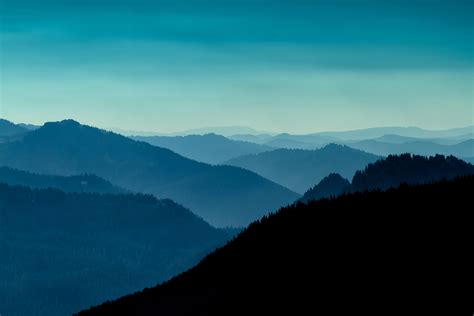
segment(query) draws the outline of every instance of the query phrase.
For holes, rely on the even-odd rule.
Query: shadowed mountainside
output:
[[[452,156],[447,157],[439,155],[429,157],[407,154],[401,155],[393,155],[370,164],[363,170],[357,171],[352,180],[352,184],[337,174],[331,174],[314,187],[308,190],[299,201],[305,202],[333,196],[337,196],[349,192],[370,190],[377,189],[386,189],[390,187],[396,187],[402,183],[415,184],[426,183],[444,178],[449,179],[460,176],[474,174],[474,166]]]
[[[233,158],[249,154],[255,154],[274,149],[264,145],[259,145],[254,143],[232,140],[220,135],[212,134],[206,134],[204,135],[196,135],[169,137],[156,136],[146,137],[139,136],[131,137],[133,139],[146,142],[152,145],[169,149],[185,157],[202,162],[213,164],[218,164]]]
[[[11,185],[16,185],[27,186],[33,188],[55,188],[67,192],[72,192],[109,193],[114,194],[125,193],[125,190],[122,189],[113,185],[107,181],[94,175],[82,175],[63,177],[65,176],[56,176],[36,174],[6,167],[0,167],[0,183],[5,183]]]
[[[227,240],[229,236],[223,231],[217,230],[187,210],[170,200],[158,200],[148,195],[126,195],[67,193],[53,189],[36,189],[0,184],[0,305],[2,314],[15,316],[32,315],[66,315],[78,310],[161,282],[192,266],[204,255]]]
[[[0,118],[0,137],[7,136],[11,136],[24,133],[28,131],[26,128],[22,127],[11,122]]]
[[[159,148],[143,142],[138,142],[120,135],[80,124],[70,120],[48,124],[36,130],[29,132],[24,138],[15,142],[0,144],[0,164],[32,172],[56,175],[94,174],[123,188],[137,192],[151,193],[160,198],[170,198],[187,207],[213,225],[222,227],[227,226],[241,227],[275,209],[292,202],[299,197],[297,194],[250,171],[228,166],[212,166],[185,158],[167,149]]]
[[[438,312],[452,310],[452,303],[445,303],[447,297],[467,298],[467,293],[462,292],[455,284],[468,273],[470,212],[466,211],[466,205],[470,205],[474,177],[470,177],[431,184],[414,186],[404,185],[397,189],[351,194],[330,200],[325,199],[307,204],[298,203],[251,225],[236,238],[204,259],[194,268],[159,286],[130,295],[83,312],[78,315],[224,315],[290,315],[312,313],[328,315],[359,313],[377,315],[389,308],[392,315],[401,314],[419,315],[434,309]]]
[[[351,191],[360,191],[378,189],[385,189],[398,186],[401,183],[406,183],[415,184],[438,180],[444,178],[452,178],[465,175],[474,174],[474,166],[464,161],[452,156],[446,156],[438,155],[429,157],[407,154],[403,154],[398,156],[390,156],[384,159],[368,165],[364,170],[357,171],[352,180]]]
[[[302,202],[307,202],[311,200],[316,200],[329,197],[338,196],[349,190],[351,183],[346,179],[342,177],[338,174],[333,173],[322,179],[319,183],[312,188],[305,192],[303,196],[300,200]]]
[[[7,142],[19,139],[25,134],[29,131],[28,129],[19,125],[17,125],[9,121],[0,118],[0,143]]]
[[[248,155],[231,160],[227,162],[230,165],[241,167],[257,173],[264,177],[300,193],[304,192],[310,187],[317,183],[330,173],[338,173],[347,178],[351,178],[357,170],[365,167],[366,165],[379,159],[379,157],[374,155],[350,148],[346,146],[331,144],[317,150],[298,150],[280,149],[255,155]]]

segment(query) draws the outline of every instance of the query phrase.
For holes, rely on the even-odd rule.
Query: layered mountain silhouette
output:
[[[5,183],[11,185],[16,185],[27,186],[33,188],[55,188],[67,192],[82,192],[109,193],[113,194],[124,193],[126,191],[113,185],[107,181],[94,175],[62,176],[55,176],[36,174],[6,167],[0,167],[0,183]]]
[[[427,157],[408,154],[404,154],[397,156],[390,156],[385,159],[377,161],[369,165],[363,170],[356,172],[352,180],[351,187],[351,191],[361,191],[377,189],[386,189],[392,187],[396,187],[402,183],[418,184],[445,178],[449,179],[460,176],[474,174],[474,166],[464,161],[452,156],[445,156],[439,155]]]
[[[470,270],[469,261],[469,237],[470,213],[466,211],[466,205],[470,205],[474,176],[418,186],[403,185],[396,189],[350,194],[331,200],[324,199],[306,204],[298,203],[251,225],[235,239],[200,262],[197,266],[165,283],[99,306],[83,312],[78,315],[303,315],[307,314],[338,315],[351,314],[378,315],[386,313],[418,315],[433,311],[440,313],[452,311],[452,304],[448,297],[468,299],[468,295],[457,286]]]
[[[297,194],[250,171],[228,166],[212,166],[185,158],[167,149],[159,148],[143,142],[138,142],[120,135],[80,124],[70,119],[62,122],[48,123],[39,129],[29,132],[19,141],[0,144],[0,164],[32,172],[56,175],[94,174],[123,188],[138,192],[150,193],[160,198],[170,198],[187,207],[213,225],[218,226],[243,226],[269,212],[298,198]]]
[[[425,143],[425,152],[412,152],[420,154],[434,154],[438,153],[451,154],[456,154],[453,152],[437,152],[435,148],[428,150],[429,146],[444,145],[453,145],[474,138],[474,126],[469,126],[464,128],[459,128],[444,130],[427,130],[415,127],[386,127],[334,132],[323,132],[300,135],[293,135],[286,133],[275,135],[256,135],[246,134],[229,136],[235,140],[242,140],[259,144],[265,144],[274,147],[292,149],[318,149],[330,143],[344,144],[350,146],[355,143],[362,142],[361,146],[369,146],[371,142],[395,144],[400,144],[414,142],[420,142]],[[383,150],[375,147],[376,151],[369,151],[377,154],[384,155],[407,152],[407,148],[401,151],[392,151],[398,147],[395,146],[391,151]],[[371,141],[364,145],[364,141]],[[387,144],[377,146],[389,146]]]
[[[18,139],[28,132],[30,130],[25,127],[20,126],[13,123],[7,120],[3,119],[0,118],[0,143],[11,141],[17,139]]]
[[[268,146],[247,142],[232,140],[220,135],[214,134],[206,134],[204,135],[195,135],[168,137],[158,136],[146,137],[136,136],[131,138],[139,141],[143,141],[159,147],[167,148],[185,157],[202,162],[213,164],[219,164],[228,160],[244,155],[251,154],[255,154],[275,149]]]
[[[170,200],[158,200],[148,195],[126,195],[67,193],[53,189],[36,189],[0,184],[0,306],[3,315],[66,315],[83,308],[153,285],[189,268],[207,253],[228,240],[227,234],[212,227],[186,209]]]
[[[322,198],[333,197],[338,196],[350,190],[351,183],[349,181],[338,174],[333,173],[322,179],[319,183],[312,188],[305,192],[304,196],[299,200],[302,202],[307,202],[311,200],[317,200]]]
[[[27,129],[18,125],[15,124],[7,120],[3,119],[0,118],[0,137],[7,136],[11,136],[23,133],[27,131]]]
[[[249,155],[230,160],[227,164],[244,168],[260,174],[262,176],[300,193],[302,193],[317,183],[330,173],[338,173],[347,178],[351,178],[357,170],[364,168],[366,165],[379,159],[378,156],[350,148],[346,146],[331,144],[317,150],[298,150],[280,149],[255,155]]]
[[[414,142],[419,141],[432,142],[436,144],[443,145],[453,145],[470,139],[474,139],[474,132],[471,133],[458,135],[457,136],[440,138],[417,138],[413,137],[403,136],[392,134],[387,134],[381,137],[373,139],[372,140],[385,143],[389,143],[400,144]]]
[[[467,126],[467,127],[442,130],[428,130],[416,127],[379,127],[364,129],[346,131],[326,132],[322,132],[314,134],[315,135],[337,138],[341,140],[361,140],[372,139],[382,137],[385,135],[396,135],[415,138],[446,138],[459,137],[460,135],[473,134],[474,132],[474,126]]]

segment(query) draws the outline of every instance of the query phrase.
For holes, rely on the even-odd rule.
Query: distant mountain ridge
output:
[[[27,129],[13,123],[4,119],[0,119],[0,137],[11,136],[23,133],[27,131]]]
[[[213,225],[221,227],[228,226],[244,226],[250,222],[283,205],[290,203],[299,197],[297,194],[250,171],[228,166],[211,166],[185,158],[169,150],[153,146],[143,142],[138,142],[120,135],[80,124],[71,120],[61,122],[47,123],[42,127],[29,133],[19,141],[0,144],[0,164],[32,172],[56,175],[95,174],[123,188],[137,192],[151,193],[160,198],[170,198],[187,207]]]
[[[5,183],[11,185],[27,186],[33,188],[55,188],[67,192],[102,193],[115,194],[126,193],[126,191],[113,185],[107,181],[94,175],[60,176],[56,176],[36,174],[6,167],[0,167],[0,183]]]
[[[29,130],[26,128],[19,125],[17,125],[9,121],[0,118],[0,144],[3,143],[13,141],[19,139],[25,135]]]
[[[273,148],[268,146],[247,142],[232,140],[220,135],[214,134],[207,134],[203,135],[195,135],[168,137],[158,136],[147,137],[135,136],[131,137],[132,139],[146,142],[152,145],[169,149],[185,157],[198,161],[211,164],[219,164],[231,159],[244,155],[250,154],[254,154],[272,150]]]
[[[335,137],[344,140],[358,140],[378,138],[388,134],[392,134],[402,136],[418,138],[437,138],[452,137],[461,135],[474,133],[474,125],[465,127],[440,130],[428,130],[417,127],[379,127],[355,130],[347,131],[325,132],[315,133],[315,135]]]
[[[431,141],[427,141],[419,140],[401,143],[390,143],[373,140],[366,140],[349,144],[350,147],[379,155],[387,156],[391,154],[395,154],[410,153],[420,155],[425,155],[425,156],[438,154],[445,155],[453,155],[459,157],[470,157],[474,156],[474,138],[457,143],[451,144],[438,144]]]
[[[249,155],[230,160],[227,164],[247,169],[257,173],[264,177],[291,189],[299,193],[303,193],[310,187],[317,183],[331,173],[338,173],[347,178],[351,178],[357,170],[363,168],[370,163],[379,159],[381,157],[341,145],[331,144],[317,150],[301,150],[279,149],[255,155]]]

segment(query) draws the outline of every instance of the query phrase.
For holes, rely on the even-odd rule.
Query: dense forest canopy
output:
[[[15,316],[32,315],[65,315],[94,304],[132,292],[165,280],[198,262],[201,257],[228,239],[228,234],[212,227],[186,209],[170,200],[158,200],[151,195],[135,194],[120,195],[87,193],[67,193],[54,189],[36,189],[0,184],[0,305],[2,314]]]

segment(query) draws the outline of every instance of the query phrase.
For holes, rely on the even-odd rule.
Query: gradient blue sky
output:
[[[69,118],[97,126],[163,132],[171,132],[206,126],[244,125],[263,130],[298,133],[382,126],[417,126],[434,129],[473,125],[474,60],[473,1],[343,0],[284,1],[276,0],[177,1],[121,0],[46,0],[40,1],[0,0],[0,116],[16,122],[38,123]]]

